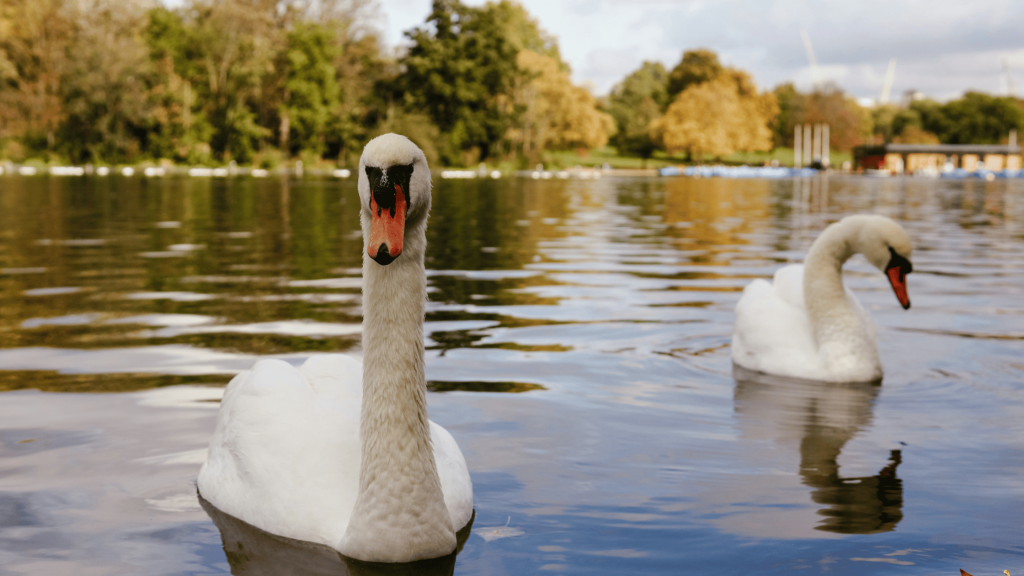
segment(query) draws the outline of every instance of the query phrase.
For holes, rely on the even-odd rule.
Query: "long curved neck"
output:
[[[341,551],[362,560],[394,562],[447,555],[454,547],[454,532],[444,499],[435,463],[427,414],[423,330],[427,287],[424,264],[425,220],[407,228],[402,255],[384,267],[363,254],[363,396],[361,408],[360,435],[362,450],[358,496]]]
[[[841,222],[829,225],[814,242],[805,260],[803,282],[805,304],[818,346],[830,339],[830,335],[843,333],[850,321],[859,321],[846,294],[842,279],[842,266],[855,252],[850,242],[851,232],[848,228],[849,223]]]

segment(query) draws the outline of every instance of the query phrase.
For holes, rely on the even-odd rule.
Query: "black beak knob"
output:
[[[383,265],[387,265],[396,259],[389,254],[389,250],[387,244],[382,244],[379,248],[376,254],[373,258],[378,264]]]

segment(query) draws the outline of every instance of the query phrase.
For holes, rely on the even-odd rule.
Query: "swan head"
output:
[[[857,226],[853,248],[862,254],[876,267],[885,274],[891,285],[898,300],[904,309],[909,309],[911,304],[907,290],[906,275],[913,270],[911,262],[912,244],[908,235],[900,225],[888,217],[877,215],[862,215],[843,218]]]
[[[365,145],[359,164],[358,175],[358,186],[361,208],[361,219],[367,255],[380,265],[388,265],[400,255],[404,249],[406,228],[422,224],[429,212],[431,197],[431,180],[429,168],[423,152],[405,136],[394,134],[384,134],[373,139]]]

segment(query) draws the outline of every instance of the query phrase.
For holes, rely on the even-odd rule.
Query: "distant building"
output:
[[[1021,169],[1021,147],[1015,144],[1008,145],[946,144],[901,144],[867,145],[858,146],[853,149],[854,165],[855,170],[885,170],[895,173],[911,172],[924,169],[934,169],[941,170],[948,165],[955,169],[961,168],[973,173],[981,167],[994,172],[1005,169],[1016,170]]]

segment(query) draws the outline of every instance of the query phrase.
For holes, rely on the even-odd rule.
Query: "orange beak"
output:
[[[888,278],[897,298],[904,309],[909,309],[911,305],[907,289],[906,275],[914,270],[910,261],[896,252],[892,247],[889,247],[891,258],[885,269],[885,273]]]
[[[407,206],[407,200],[401,185],[395,183],[395,203],[391,208],[385,209],[378,204],[375,197],[371,196],[370,208],[371,212],[371,224],[367,254],[380,265],[387,265],[400,255],[403,249],[404,232]]]
[[[898,300],[904,309],[909,309],[911,305],[907,290],[906,275],[902,267],[891,267],[887,269],[886,274]]]

